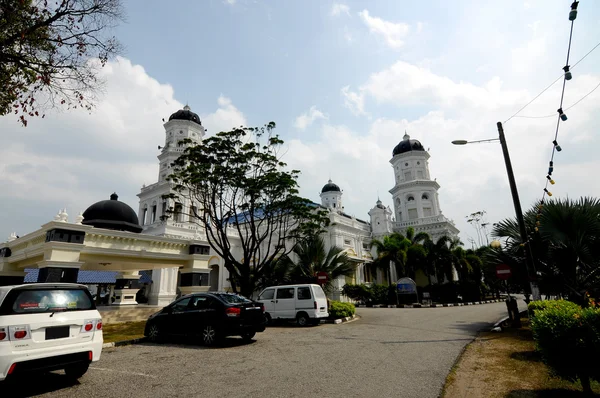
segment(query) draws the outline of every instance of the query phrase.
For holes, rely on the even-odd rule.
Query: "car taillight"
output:
[[[26,328],[23,327],[23,328],[16,327],[13,335],[15,339],[22,339],[26,338],[28,334]]]
[[[314,309],[318,309],[318,306],[317,301],[314,301]]]
[[[88,352],[88,357],[89,361],[92,361],[93,357],[93,352],[91,351]]]
[[[84,320],[84,325],[82,326],[81,333],[90,332],[94,330],[95,322],[97,321],[93,320],[86,320],[85,322]]]
[[[6,337],[10,340],[16,340],[29,339],[32,337],[31,336],[28,325],[21,325],[19,326],[11,326],[8,328],[9,330],[8,334],[5,327],[3,332],[9,336]]]
[[[241,312],[241,309],[237,307],[229,307],[231,308],[227,308],[225,312],[228,317],[239,317]]]
[[[13,363],[10,367],[7,374],[10,375],[12,374],[16,366],[16,363]]]
[[[262,303],[260,307],[262,312],[266,312],[265,311],[264,303],[263,305]]]
[[[97,325],[96,323],[96,328],[97,330],[101,330],[102,328],[102,321],[98,321]]]
[[[7,329],[5,328],[0,328],[0,341],[6,340],[8,335],[7,333]]]

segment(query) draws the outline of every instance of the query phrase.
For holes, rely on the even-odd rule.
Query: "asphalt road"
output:
[[[292,397],[410,397],[437,397],[451,367],[465,345],[471,341],[478,330],[489,326],[507,314],[504,302],[474,306],[439,308],[409,309],[390,309],[360,308],[357,312],[362,318],[349,323],[302,328],[293,325],[271,327],[256,336],[254,342],[247,344],[238,338],[228,338],[223,347],[208,348],[192,343],[140,344],[103,350],[101,360],[91,365],[86,375],[73,385],[59,372],[43,376],[21,387],[15,396],[71,397]],[[521,300],[519,305],[523,310],[525,306]]]

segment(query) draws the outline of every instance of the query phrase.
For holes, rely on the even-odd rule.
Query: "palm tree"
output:
[[[279,267],[289,270],[290,280],[297,282],[316,282],[317,278],[317,273],[322,272],[327,273],[329,277],[327,283],[322,286],[327,293],[331,292],[333,279],[334,280],[342,276],[351,276],[355,274],[356,265],[341,248],[334,246],[326,250],[324,241],[321,236],[312,236],[296,245],[292,252],[298,260],[294,261],[290,256],[285,256],[280,259]]]
[[[426,261],[427,273],[430,286],[432,285],[431,275],[436,275],[439,284],[443,280],[444,270],[444,265],[450,261],[450,257],[449,244],[451,240],[448,236],[442,236],[435,242],[430,239],[426,240],[423,245],[426,251]]]
[[[401,233],[392,233],[391,235],[383,237],[383,240],[373,239],[371,242],[371,247],[375,247],[377,252],[377,257],[374,262],[375,266],[386,271],[386,275],[389,283],[391,283],[391,278],[390,265],[393,263],[396,268],[397,275],[404,275],[407,261],[407,250],[411,243]]]
[[[529,242],[536,269],[541,275],[541,287],[549,289],[556,288],[576,301],[582,301],[586,291],[596,297],[600,296],[600,199],[583,197],[578,200],[558,199],[546,202],[540,210],[539,203],[524,215],[526,225],[531,232]],[[524,261],[520,238],[515,220],[503,220],[493,229],[493,235],[508,240],[504,250],[497,250],[492,253],[498,257],[503,255],[513,261],[520,274],[526,276],[522,265]]]

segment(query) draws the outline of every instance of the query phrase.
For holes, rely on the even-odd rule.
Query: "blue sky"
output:
[[[199,114],[209,134],[241,124],[256,126],[274,120],[287,148],[284,161],[302,171],[301,194],[315,200],[329,176],[343,188],[346,211],[364,220],[379,194],[385,205],[392,205],[389,192],[394,182],[388,159],[406,130],[431,150],[430,173],[441,184],[440,197],[443,214],[455,220],[465,243],[475,234],[463,217],[476,210],[486,210],[491,223],[514,215],[500,149],[496,144],[460,147],[450,145],[452,138],[479,139],[496,137],[495,122],[503,121],[559,76],[565,61],[569,24],[567,17],[571,1],[543,0],[490,2],[474,1],[275,1],[218,0],[169,2],[128,0],[124,2],[127,20],[114,31],[126,48],[121,58],[110,63],[103,72],[108,85],[94,113],[54,112],[22,129],[11,116],[0,118],[0,129],[11,138],[1,150],[0,191],[0,239],[15,231],[22,236],[50,220],[60,208],[67,207],[71,218],[95,201],[106,199],[114,191],[137,211],[137,194],[141,185],[153,183],[157,175],[156,146],[164,142],[162,120],[187,103]],[[600,184],[587,176],[597,170],[599,89],[570,111],[559,140],[564,149],[556,163],[555,196],[600,195]],[[554,119],[511,119],[505,127],[524,209],[541,196],[555,123]],[[600,41],[600,2],[583,1],[575,24],[572,57],[577,60]],[[600,82],[600,48],[578,65],[566,90],[565,105],[572,104]],[[559,105],[559,83],[520,114],[534,116],[553,114]]]

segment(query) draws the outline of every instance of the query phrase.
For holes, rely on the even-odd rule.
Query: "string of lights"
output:
[[[564,109],[564,113],[565,112],[571,109],[582,101],[600,87],[600,83],[597,84],[591,91],[586,94],[581,98],[570,106]],[[522,115],[512,116],[515,118],[521,118],[540,119],[553,117],[557,116],[554,113],[553,114],[542,116],[530,116]]]
[[[569,20],[571,23],[567,53],[565,66],[563,68],[564,72],[563,86],[561,92],[560,104],[557,111],[558,115],[556,128],[554,136],[553,145],[550,158],[546,180],[541,199],[536,216],[536,222],[535,231],[538,232],[541,221],[540,221],[546,196],[551,197],[552,193],[548,189],[548,184],[552,185],[556,184],[552,177],[554,169],[554,160],[556,153],[562,151],[561,147],[558,143],[559,130],[562,122],[569,120],[567,116],[562,109],[563,105],[566,83],[567,81],[572,79],[572,74],[570,70],[569,61],[572,41],[574,22],[577,16],[579,1],[575,0],[571,5],[571,9],[569,13]]]
[[[524,118],[541,118],[554,117],[554,114],[547,116],[538,117],[522,116],[516,116],[531,104],[549,89],[568,73],[569,73],[581,62],[595,50],[600,46],[600,41],[595,46],[590,49],[586,54],[570,67],[568,72],[564,72],[545,88],[537,95],[522,107],[506,120],[502,123],[505,124],[512,119],[517,117]],[[569,107],[568,110],[574,106],[594,91],[597,87],[581,99],[574,104]]]

